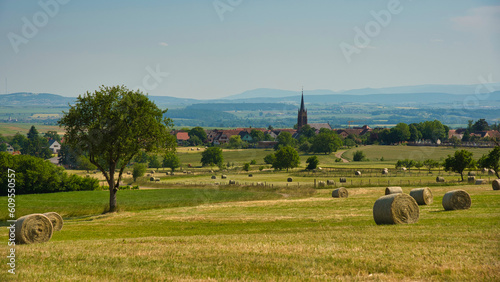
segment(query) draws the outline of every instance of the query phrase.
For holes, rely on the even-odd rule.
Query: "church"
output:
[[[307,110],[305,109],[304,98],[304,94],[302,89],[302,93],[300,109],[298,110],[297,127],[297,131],[301,131],[300,130],[303,126],[308,124],[309,126],[315,129],[318,133],[321,128],[325,128],[329,130],[332,130],[331,126],[327,123],[313,123],[309,124],[308,123],[307,114]]]

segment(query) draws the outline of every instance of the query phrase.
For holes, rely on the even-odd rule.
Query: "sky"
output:
[[[220,98],[258,88],[270,88],[290,90],[325,89],[336,91],[369,87],[373,88],[427,84],[479,84],[482,77],[489,77],[491,82],[500,82],[500,1],[442,0],[310,0],[216,0],[196,1],[188,0],[154,1],[111,0],[103,1],[50,0],[30,1],[0,0],[0,93],[29,92],[75,96],[98,89],[100,85],[124,85],[131,89],[139,89],[152,95],[202,99]]]

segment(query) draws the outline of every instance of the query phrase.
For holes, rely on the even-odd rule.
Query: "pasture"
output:
[[[186,280],[362,280],[397,281],[403,280],[472,281],[494,281],[500,279],[500,193],[491,189],[493,176],[480,173],[477,177],[488,180],[488,184],[472,185],[457,181],[460,176],[437,169],[429,173],[425,168],[403,172],[394,168],[395,161],[421,149],[412,147],[367,146],[351,149],[365,151],[370,162],[335,163],[335,155],[318,155],[323,169],[315,172],[304,171],[306,155],[301,154],[301,167],[287,171],[273,171],[262,159],[273,150],[224,150],[224,162],[232,165],[224,172],[215,167],[200,167],[201,150],[184,148],[177,151],[184,167],[170,176],[162,168],[153,174],[160,182],[152,182],[147,175],[134,182],[130,175],[124,175],[123,184],[140,185],[140,190],[120,190],[117,195],[118,213],[105,213],[109,199],[109,191],[88,191],[16,196],[16,218],[26,214],[56,211],[64,217],[64,226],[48,243],[16,246],[16,275],[9,274],[6,262],[0,268],[0,280],[37,281],[95,280],[99,281]],[[418,223],[407,225],[376,225],[373,218],[373,204],[384,192],[385,186],[403,186],[403,192],[407,194],[415,187],[430,187],[434,197],[433,204],[421,207]],[[465,189],[472,197],[472,207],[467,210],[445,211],[441,203],[444,193],[456,189]],[[434,148],[434,152],[426,157],[438,160],[455,151],[444,148]],[[331,198],[332,189],[340,186],[347,187],[349,198]],[[0,210],[1,225],[7,226],[7,197],[0,197],[5,208]],[[315,187],[314,182],[330,180],[336,181],[332,186]],[[240,167],[254,159],[258,162],[247,172]],[[476,159],[490,150],[483,149],[474,152]],[[435,183],[437,175],[445,177],[446,183]],[[5,243],[0,249],[7,254],[10,247]],[[389,175],[380,174],[383,167],[389,168]],[[88,173],[83,171],[68,171],[82,176]],[[90,177],[102,179],[102,175],[89,173]],[[3,228],[1,232],[7,238],[9,229]],[[362,176],[354,176],[354,170],[361,170]],[[340,176],[348,180],[344,183],[339,182]],[[235,185],[228,185],[229,180],[235,181]],[[374,160],[383,156],[385,161]],[[290,176],[294,182],[286,181]]]
[[[15,276],[7,273],[7,264],[2,264],[0,277],[3,281],[13,279],[25,281],[72,280],[251,280],[444,280],[451,281],[498,280],[500,271],[499,249],[500,211],[500,195],[489,186],[460,186],[472,196],[472,209],[457,211],[444,211],[440,201],[444,193],[458,187],[433,187],[434,203],[428,206],[420,206],[420,219],[416,224],[406,225],[376,226],[372,214],[373,202],[384,193],[383,187],[349,188],[349,198],[331,198],[330,189],[300,191],[292,188],[259,191],[251,187],[228,190],[222,187],[205,187],[177,189],[122,191],[118,192],[118,201],[123,209],[117,213],[74,216],[70,214],[96,200],[103,206],[107,199],[105,192],[82,192],[18,197],[19,212],[32,212],[59,211],[65,218],[64,226],[48,243],[16,246],[17,272]],[[2,228],[3,236],[7,236],[7,228]],[[135,201],[135,208],[125,208]],[[408,194],[409,187],[402,190]]]

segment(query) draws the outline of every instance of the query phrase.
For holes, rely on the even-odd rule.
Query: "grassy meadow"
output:
[[[259,192],[252,188],[230,190],[209,188],[187,189],[186,196],[177,189],[159,189],[150,194],[152,190],[119,191],[118,200],[122,207],[130,204],[132,198],[137,200],[136,206],[117,213],[70,217],[70,206],[80,201],[82,192],[45,195],[44,204],[29,196],[18,196],[19,211],[33,212],[58,211],[65,215],[64,228],[53,235],[51,241],[43,244],[16,246],[17,264],[15,276],[7,273],[7,265],[2,263],[0,280],[45,281],[93,280],[106,281],[183,280],[378,280],[390,281],[401,280],[492,281],[500,279],[500,255],[498,247],[500,242],[500,195],[489,186],[433,187],[434,203],[428,206],[420,206],[420,219],[416,224],[408,225],[378,226],[373,222],[372,205],[384,192],[383,188],[349,188],[349,198],[331,198],[331,189],[301,191],[292,188]],[[445,192],[457,188],[465,189],[472,197],[472,209],[459,211],[444,211],[440,201]],[[101,206],[107,198],[100,192],[88,192],[87,199],[101,200]],[[23,210],[23,206],[37,204],[37,208]],[[148,200],[155,199],[161,205],[149,205]],[[7,236],[7,229],[3,228],[3,236]],[[66,210],[57,210],[62,206],[67,206]],[[407,194],[411,188],[403,188]],[[3,253],[7,252],[5,243]]]
[[[402,172],[394,169],[394,163],[399,159],[422,153],[422,148],[401,146],[365,146],[346,151],[344,157],[356,150],[364,150],[370,162],[335,163],[335,155],[319,155],[322,171],[304,172],[303,167],[287,171],[275,172],[263,163],[263,158],[273,150],[224,150],[225,163],[235,163],[228,170],[220,171],[216,168],[201,167],[200,160],[203,149],[179,148],[178,154],[184,167],[172,176],[161,170],[153,175],[161,181],[152,183],[147,175],[134,182],[127,174],[122,184],[140,185],[140,190],[120,190],[117,195],[118,213],[105,213],[109,199],[109,191],[88,191],[16,196],[16,216],[54,211],[64,216],[64,226],[48,243],[16,246],[16,275],[9,274],[6,256],[0,267],[0,281],[144,281],[242,280],[265,281],[287,280],[408,281],[500,281],[500,193],[491,189],[491,184],[473,185],[457,182],[459,175],[435,170],[430,175],[425,169]],[[373,206],[388,185],[403,186],[403,193],[409,193],[412,188],[430,186],[435,201],[427,206],[420,206],[420,217],[417,223],[409,225],[376,225],[373,219]],[[472,207],[468,210],[444,211],[441,203],[444,193],[456,189],[465,189],[472,197]],[[426,157],[438,160],[455,150],[434,147],[432,153],[423,153]],[[338,180],[343,176],[348,182],[314,189],[314,181]],[[349,198],[331,198],[331,190],[342,185],[348,189]],[[7,226],[7,197],[0,197],[5,208],[0,210],[0,225]],[[240,167],[253,159],[258,162],[247,172]],[[447,182],[435,184],[436,175],[444,176]],[[490,150],[474,150],[476,159]],[[381,167],[389,167],[390,175],[380,175]],[[0,250],[6,255],[9,249],[6,239]],[[8,229],[3,227],[1,236],[8,237]],[[301,155],[302,167],[309,155]],[[354,170],[362,170],[362,176],[354,176]],[[495,176],[477,175],[490,181]],[[230,179],[236,181],[237,185],[226,185]],[[102,179],[101,175],[89,173],[91,177]],[[85,176],[85,171],[68,171]],[[289,177],[294,179],[290,184],[285,180]],[[258,181],[266,186],[255,186]],[[220,179],[225,173],[228,179]]]

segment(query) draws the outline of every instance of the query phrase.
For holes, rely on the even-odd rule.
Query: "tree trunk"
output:
[[[111,169],[110,172],[110,176],[108,182],[110,194],[109,205],[109,212],[115,212],[117,208],[117,202],[116,195],[117,189],[115,188],[114,177],[114,169]]]
[[[116,194],[117,190],[113,187],[112,189],[110,185],[110,190],[109,188],[110,193],[109,208],[109,212],[115,212],[117,208],[117,203]]]

